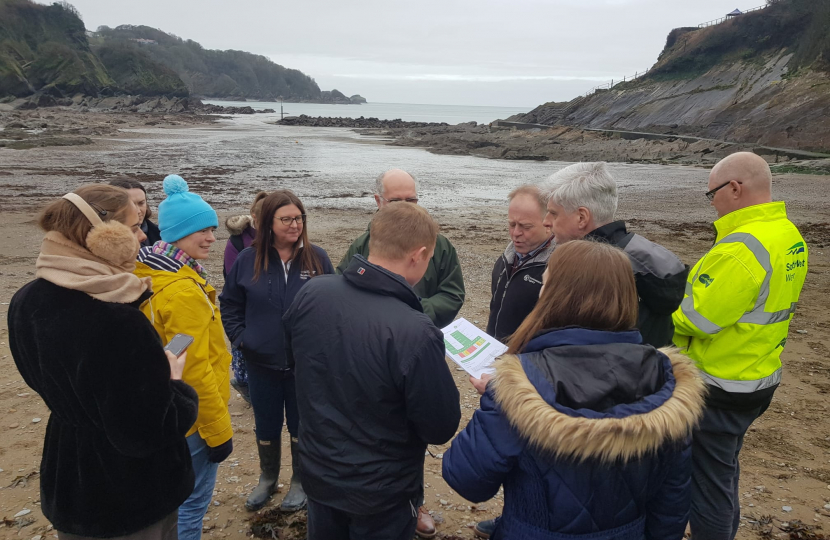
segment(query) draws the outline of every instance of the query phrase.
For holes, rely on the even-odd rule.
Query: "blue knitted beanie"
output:
[[[178,175],[168,175],[163,182],[163,189],[167,197],[158,207],[158,222],[162,240],[169,243],[175,242],[193,233],[209,227],[218,227],[218,218],[214,209],[198,195],[190,192],[186,181]]]

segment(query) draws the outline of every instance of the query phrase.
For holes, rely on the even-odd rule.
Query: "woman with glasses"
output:
[[[290,190],[279,190],[267,196],[262,202],[261,212],[257,215],[256,238],[252,246],[241,252],[229,272],[220,298],[225,331],[232,344],[243,352],[248,370],[248,387],[255,418],[256,433],[261,472],[259,482],[247,500],[246,507],[252,511],[262,508],[276,490],[281,462],[281,434],[284,417],[291,437],[292,475],[290,488],[281,505],[283,511],[295,511],[304,507],[306,502],[297,455],[298,415],[293,371],[289,369],[285,348],[282,318],[298,291],[310,279],[322,274],[333,274],[334,270],[326,252],[308,241],[305,209],[299,198]]]

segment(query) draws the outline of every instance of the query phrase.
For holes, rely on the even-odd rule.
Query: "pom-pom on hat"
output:
[[[163,182],[163,189],[167,197],[158,207],[158,220],[162,241],[170,243],[175,242],[195,232],[211,227],[218,227],[218,218],[214,209],[198,195],[190,192],[187,182],[181,177],[177,175],[168,175]]]

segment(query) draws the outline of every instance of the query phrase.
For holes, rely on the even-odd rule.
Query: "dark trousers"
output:
[[[308,498],[308,540],[412,540],[415,532],[417,513],[416,500],[404,501],[392,509],[376,514],[366,516],[347,513],[316,502]]]
[[[246,364],[250,397],[255,419],[256,434],[257,440],[274,441],[280,441],[284,419],[291,437],[297,438],[298,434],[299,419],[294,375],[292,371],[276,370],[248,361]]]
[[[117,537],[112,537],[111,540],[177,540],[178,536],[177,532],[178,512],[174,511],[163,519],[141,530],[131,534]],[[57,531],[58,540],[90,540],[94,537],[88,537]]]
[[[739,456],[746,431],[755,420],[764,413],[769,405],[769,401],[748,411],[736,411],[707,407],[699,424],[693,434],[693,450],[692,498],[690,523],[693,540],[733,540],[738,530],[740,517],[739,482],[740,471]]]

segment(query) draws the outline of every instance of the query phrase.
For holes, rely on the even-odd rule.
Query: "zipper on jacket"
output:
[[[496,333],[498,326],[500,315],[509,285],[513,278],[517,275],[522,271],[537,266],[533,263],[528,263],[527,265],[519,267],[513,274],[508,276],[505,286],[498,312],[496,314],[496,320],[494,326],[494,333]],[[505,273],[507,271],[505,267]]]

